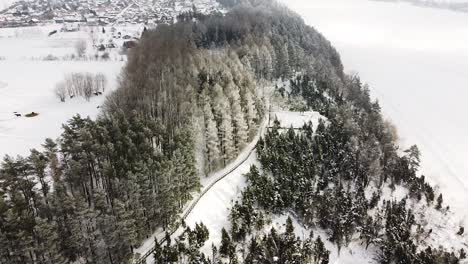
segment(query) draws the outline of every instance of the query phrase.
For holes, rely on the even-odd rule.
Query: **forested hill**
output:
[[[285,130],[277,121],[257,146],[261,168],[253,167],[247,177],[249,184],[231,210],[230,225],[221,230],[222,241],[207,251],[204,245],[209,236],[203,225],[197,225],[194,229],[186,228],[184,234],[176,238],[176,242],[156,246],[155,263],[169,263],[184,260],[200,263],[329,263],[330,252],[324,245],[324,240],[339,252],[353,243],[360,245],[373,261],[380,263],[458,263],[466,258],[466,240],[463,236],[465,227],[437,226],[437,219],[445,219],[450,206],[444,205],[442,195],[437,193],[418,172],[420,156],[417,146],[399,152],[395,128],[383,119],[378,102],[370,99],[369,90],[357,77],[344,74],[338,54],[324,38],[283,6],[263,1],[240,2],[236,1],[220,1],[233,9],[226,16],[199,18],[197,27],[202,29],[194,43],[199,48],[235,50],[243,64],[252,69],[257,79],[286,80],[288,85],[275,88],[274,95],[284,99],[291,109],[310,109],[319,111],[327,119],[315,124],[305,124],[301,130]],[[285,213],[294,216],[303,228],[311,230],[309,237],[297,238],[292,219],[287,219],[285,232],[269,228],[269,223],[276,215]],[[442,233],[449,233],[450,242],[437,239]],[[392,195],[397,188],[402,195]],[[263,49],[267,51],[267,56],[262,54]],[[323,236],[314,234],[314,230]]]
[[[322,37],[286,11],[261,8],[240,7],[225,15],[217,14],[203,16],[195,12],[181,15],[175,25],[164,25],[144,33],[139,46],[132,51],[120,80],[120,88],[108,98],[101,117],[96,120],[75,116],[63,126],[64,131],[58,140],[47,139],[42,150],[32,150],[28,157],[4,157],[0,171],[0,263],[125,263],[132,257],[133,249],[157,229],[164,229],[173,225],[182,207],[198,189],[200,177],[219,169],[236,156],[246,143],[252,139],[265,115],[264,87],[271,81],[281,77],[286,78],[313,59],[325,75],[333,75],[339,80],[340,65],[338,55]],[[296,28],[300,34],[291,34],[291,28]]]
[[[200,178],[223,167],[237,156],[246,144],[252,140],[267,114],[268,96],[271,89],[279,101],[301,111],[311,109],[318,111],[329,120],[314,131],[306,126],[303,133],[280,133],[278,124],[260,142],[259,155],[262,166],[248,174],[249,184],[240,201],[232,208],[232,226],[223,231],[223,245],[213,247],[212,258],[199,250],[208,236],[203,227],[186,231],[176,244],[159,245],[155,253],[155,263],[274,263],[326,263],[327,254],[320,239],[312,236],[306,241],[298,241],[290,233],[282,234],[272,231],[264,235],[252,231],[262,228],[265,219],[259,216],[291,210],[307,225],[327,230],[331,235],[323,238],[344,247],[356,233],[366,244],[379,248],[382,263],[443,263],[436,260],[458,261],[460,254],[441,249],[434,250],[424,247],[414,234],[418,221],[407,208],[408,201],[383,202],[380,195],[382,187],[400,185],[411,190],[411,198],[432,205],[435,194],[423,178],[416,176],[419,156],[416,147],[402,157],[397,151],[393,129],[382,119],[378,103],[370,101],[369,92],[356,77],[345,75],[338,53],[325,38],[288,9],[268,0],[234,1],[219,1],[231,9],[225,14],[200,15],[195,11],[179,15],[177,23],[145,31],[138,46],[131,51],[117,90],[107,99],[101,117],[96,120],[76,116],[63,126],[65,131],[57,141],[47,139],[42,150],[32,150],[28,157],[4,157],[0,171],[0,263],[127,263],[131,261],[133,250],[155,231],[174,227],[181,209],[199,188]],[[241,254],[239,243],[250,239],[249,250]],[[289,83],[289,89],[274,86],[279,80]],[[442,209],[442,196],[435,206]],[[374,209],[382,214],[371,214]]]

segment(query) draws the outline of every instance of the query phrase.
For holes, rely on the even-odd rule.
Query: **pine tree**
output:
[[[48,138],[47,137],[44,144],[42,145],[45,150],[44,153],[47,158],[49,162],[49,167],[51,171],[52,177],[54,179],[60,176],[59,159],[58,161],[57,152],[58,152],[57,145],[52,139]]]
[[[177,198],[179,194],[177,193],[176,186],[173,185],[174,181],[174,163],[170,160],[167,159],[160,162],[161,170],[161,174],[158,179],[157,196],[160,203],[158,207],[159,211],[159,216],[162,222],[163,228],[167,228],[172,222],[178,210],[178,202]]]
[[[273,73],[273,65],[272,51],[269,50],[267,46],[263,45],[260,52],[261,54],[261,65],[263,66],[261,76],[266,79],[269,80],[271,80]]]
[[[231,84],[228,89],[230,89],[230,97],[232,113],[233,128],[234,140],[234,145],[237,153],[239,153],[248,141],[248,125],[246,124],[246,120],[243,112],[241,106],[240,96],[237,87]]]
[[[264,253],[261,247],[257,241],[256,237],[252,237],[248,248],[248,252],[247,256],[245,260],[245,264],[251,264],[258,263],[263,257],[264,259],[263,252]]]
[[[213,107],[215,116],[218,126],[218,133],[219,133],[221,156],[223,161],[223,165],[225,165],[233,158],[235,153],[232,122],[232,114],[230,105],[224,93],[222,88],[217,84],[213,87],[214,99]]]
[[[219,253],[224,257],[228,257],[230,254],[232,246],[230,237],[227,231],[223,228],[222,227],[221,234],[221,244],[219,249]]]
[[[438,198],[437,199],[437,203],[435,208],[438,210],[440,210],[442,208],[443,198],[442,194],[439,194]]]
[[[46,171],[48,160],[45,156],[45,155],[41,153],[35,149],[32,149],[29,157],[29,161],[31,165],[32,169],[32,174],[36,176],[38,178],[41,185],[41,189],[43,198],[45,199],[45,203],[48,204],[48,200],[47,198],[49,193],[50,187],[46,181]]]
[[[244,107],[246,110],[246,119],[249,129],[249,137],[251,140],[254,136],[256,132],[257,124],[257,120],[258,116],[257,115],[257,111],[254,99],[252,94],[247,88],[244,95],[244,102],[245,106]]]
[[[59,247],[56,223],[54,222],[48,222],[46,219],[36,218],[36,226],[34,227],[37,243],[36,252],[41,255],[40,258],[44,260],[44,263],[51,264],[63,264],[67,263],[66,259],[62,255]]]
[[[325,247],[323,242],[322,241],[320,236],[318,236],[314,244],[314,252],[315,258],[314,256],[315,263],[326,264],[328,264],[329,258],[329,253],[330,253]]]
[[[205,125],[205,129],[206,151],[206,155],[207,171],[209,172],[213,171],[218,168],[219,157],[220,153],[219,146],[218,130],[211,107],[211,103],[207,102],[204,107]]]
[[[289,239],[293,239],[295,238],[294,229],[294,228],[291,217],[288,216],[286,223],[286,237]]]
[[[221,154],[223,158],[224,165],[227,165],[228,162],[233,159],[235,152],[232,123],[230,115],[225,115],[227,116],[223,116],[223,120],[222,120],[219,128],[221,139]]]
[[[130,210],[126,209],[125,204],[117,199],[115,205],[115,209],[117,217],[117,228],[119,233],[120,241],[124,250],[129,250],[132,254],[135,246],[137,242],[137,234],[136,230],[135,221]]]
[[[407,150],[405,150],[406,155],[407,154],[405,158],[407,159],[409,164],[410,169],[414,174],[417,171],[420,165],[420,157],[421,155],[417,145],[413,145]]]
[[[276,73],[278,77],[280,77],[285,80],[289,78],[291,76],[291,72],[288,49],[288,44],[286,43],[287,44],[282,44],[277,51],[277,62],[276,67],[277,65]]]

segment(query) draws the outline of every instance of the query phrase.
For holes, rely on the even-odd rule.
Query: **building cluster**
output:
[[[64,24],[66,28],[74,28],[78,25],[101,26],[119,24],[144,24],[150,26],[163,23],[168,24],[173,23],[176,19],[177,15],[185,11],[190,11],[195,7],[197,11],[205,14],[220,10],[220,6],[216,0],[60,0],[56,1],[38,0],[23,0],[15,3],[3,10],[0,10],[0,27],[21,27],[55,23]]]

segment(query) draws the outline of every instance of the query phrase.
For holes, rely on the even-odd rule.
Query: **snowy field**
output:
[[[315,27],[327,37],[341,54],[346,71],[359,73],[363,81],[369,83],[373,96],[379,99],[385,115],[396,124],[399,131],[401,144],[403,148],[417,143],[423,155],[421,172],[442,191],[445,200],[456,213],[455,220],[468,225],[468,162],[468,126],[466,97],[468,98],[468,14],[439,9],[424,8],[401,2],[397,3],[363,0],[281,0],[305,19],[306,23]]]
[[[49,55],[53,55],[57,57],[68,55],[75,53],[75,49],[74,47],[77,41],[84,40],[88,42],[89,35],[85,32],[70,32],[64,33],[60,32],[52,36],[48,36],[49,33],[55,30],[60,31],[62,25],[50,25],[46,26],[29,27],[9,28],[0,28],[0,41],[2,49],[0,49],[0,56],[4,59],[22,59],[43,58]]]
[[[74,115],[78,113],[84,117],[88,116],[95,117],[99,111],[98,107],[103,101],[106,94],[116,87],[116,77],[122,67],[123,62],[104,62],[56,61],[16,61],[2,60],[0,64],[0,154],[2,158],[5,154],[14,155],[27,155],[31,148],[38,148],[44,141],[48,137],[55,139],[61,132],[61,124],[68,120]],[[104,73],[108,81],[106,92],[100,96],[94,97],[88,102],[82,98],[67,99],[63,104],[55,95],[53,91],[57,82],[62,81],[66,73],[81,72]],[[38,116],[29,118],[24,115],[33,112],[39,113]],[[13,112],[21,113],[22,117],[16,117]]]
[[[61,30],[65,27],[63,24],[51,24],[42,26],[11,28],[0,28],[0,59],[44,60],[45,57],[51,55],[59,59],[76,55],[76,44],[80,41],[84,41],[86,44],[85,56],[93,58],[96,54],[101,55],[105,52],[109,53],[110,60],[123,60],[126,58],[120,54],[120,48],[125,40],[122,38],[112,38],[119,33],[123,36],[128,35],[132,37],[140,37],[144,26],[134,24],[101,27],[73,26],[68,25],[69,28],[77,31],[65,32]],[[108,44],[113,42],[118,48],[108,49],[102,52],[98,52],[92,45]],[[56,32],[50,36],[51,32]]]
[[[28,155],[30,148],[39,148],[47,137],[55,139],[61,132],[61,125],[74,115],[79,113],[84,117],[96,117],[99,111],[98,107],[102,104],[106,95],[117,87],[117,77],[125,63],[116,52],[112,53],[110,60],[63,60],[63,58],[75,53],[75,45],[78,40],[85,40],[88,44],[87,54],[93,54],[91,35],[86,31],[70,32],[59,32],[51,37],[47,34],[53,30],[61,30],[58,25],[22,28],[0,28],[0,158],[6,154],[13,155]],[[64,80],[65,75],[71,73],[102,73],[106,76],[107,82],[106,89],[103,95],[92,97],[89,103],[82,98],[76,97],[72,99],[67,98],[66,102],[62,103],[55,95],[53,91],[57,83]],[[58,56],[58,60],[49,61],[44,59],[47,55]],[[35,117],[28,118],[23,115],[33,112],[40,113]],[[22,117],[15,116],[14,112],[21,113]]]

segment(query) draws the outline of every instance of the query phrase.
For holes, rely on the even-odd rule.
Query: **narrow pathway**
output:
[[[268,119],[263,122],[259,129],[259,131],[256,136],[249,145],[245,147],[236,160],[231,163],[226,167],[217,173],[213,175],[213,179],[211,183],[209,183],[197,197],[191,201],[185,209],[184,209],[180,219],[185,221],[199,202],[215,185],[228,176],[247,161],[252,155],[256,149],[256,146],[259,139],[263,134],[265,129],[269,123],[270,113]],[[146,260],[151,257],[154,251],[155,247],[155,243],[154,239],[157,238],[159,244],[165,243],[166,238],[165,233],[166,232],[162,231],[152,236],[152,243],[144,248],[149,248],[139,259],[134,262],[136,264],[140,264],[153,263]],[[180,228],[178,227],[173,230],[168,231],[171,236],[175,234]]]

